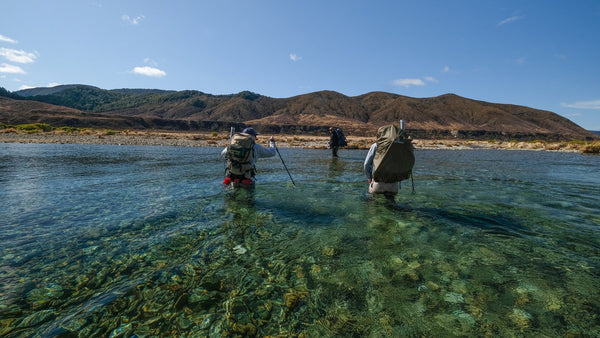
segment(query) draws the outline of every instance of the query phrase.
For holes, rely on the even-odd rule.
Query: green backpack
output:
[[[230,144],[227,147],[226,158],[228,161],[227,172],[227,176],[233,176],[237,178],[243,177],[248,179],[254,176],[255,172],[253,165],[254,152],[253,148],[255,143],[252,135],[245,133],[236,133],[232,136]]]
[[[373,163],[373,179],[377,182],[393,183],[402,181],[411,177],[415,161],[414,150],[411,139],[406,134],[403,130],[394,125],[388,125],[379,128],[377,134],[377,148]]]

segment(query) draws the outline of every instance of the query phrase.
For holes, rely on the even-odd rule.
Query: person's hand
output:
[[[369,186],[372,182],[372,180],[368,180]]]

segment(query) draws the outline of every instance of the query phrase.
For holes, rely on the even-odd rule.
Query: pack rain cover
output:
[[[414,151],[411,139],[408,138],[404,132],[394,125],[388,125],[379,128],[377,134],[377,148],[373,163],[373,179],[378,182],[392,183],[407,179],[411,176],[413,167],[415,162]]]
[[[254,169],[252,164],[254,153],[253,149],[254,141],[252,135],[245,133],[235,133],[232,138],[230,144],[227,148],[226,158],[228,159],[228,173],[239,177],[242,176],[246,178],[250,178],[254,176]]]

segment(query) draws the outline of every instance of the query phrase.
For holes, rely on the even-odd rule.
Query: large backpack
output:
[[[227,176],[232,176],[238,178],[244,178],[248,179],[254,176],[255,172],[253,165],[254,152],[253,148],[255,143],[252,135],[245,133],[235,133],[232,137],[229,145],[227,146],[226,159],[228,159],[227,172]]]
[[[373,163],[373,179],[377,182],[382,182],[389,183],[398,182],[411,177],[414,164],[415,163],[414,150],[411,140],[404,132],[394,125],[388,125],[379,128],[377,134],[377,148]]]
[[[347,143],[346,138],[341,128],[337,127],[335,127],[334,132],[336,133],[338,141],[338,146],[342,147],[347,146]]]

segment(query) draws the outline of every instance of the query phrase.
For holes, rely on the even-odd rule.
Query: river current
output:
[[[290,175],[278,157],[258,160],[257,186],[253,192],[226,190],[221,185],[225,168],[219,148],[32,144],[0,144],[0,335],[9,337],[32,336],[108,336],[117,337],[174,336],[450,336],[600,336],[600,157],[564,152],[489,150],[416,150],[413,194],[411,181],[404,181],[394,202],[368,195],[362,165],[367,150],[340,150],[340,158],[332,159],[329,150],[279,148]]]

